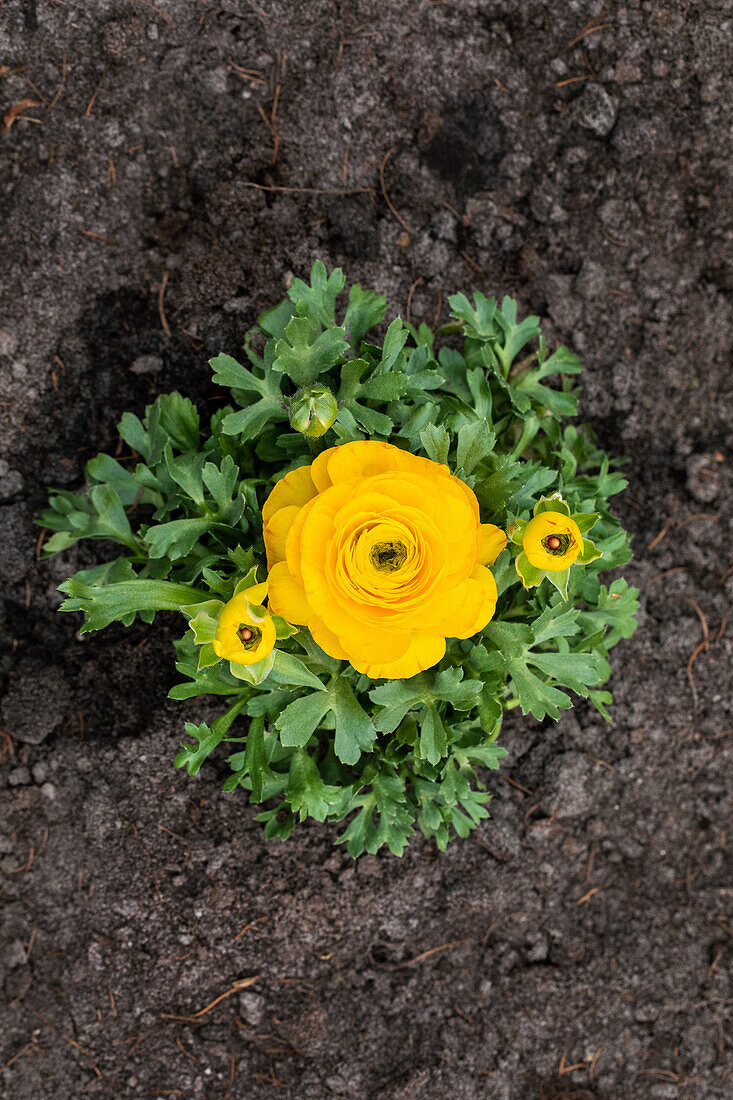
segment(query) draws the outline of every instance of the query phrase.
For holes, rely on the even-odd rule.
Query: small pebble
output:
[[[9,786],[24,786],[31,783],[31,774],[29,770],[26,766],[18,766],[10,771],[8,778]]]
[[[687,463],[687,486],[690,493],[697,502],[704,504],[708,504],[713,502],[719,494],[721,486],[720,464],[713,454],[698,454],[691,457]]]
[[[44,783],[47,779],[49,774],[49,770],[47,765],[43,760],[33,765],[32,770],[32,774],[34,782],[40,785]]]
[[[588,82],[575,104],[576,118],[580,125],[602,137],[608,136],[613,128],[616,118],[616,106],[614,101],[602,86],[593,82]]]
[[[130,371],[135,374],[140,375],[158,372],[163,368],[163,362],[160,357],[150,354],[146,354],[136,358],[130,366]]]
[[[14,334],[4,329],[0,329],[0,356],[11,357],[16,351],[18,343],[17,339]]]

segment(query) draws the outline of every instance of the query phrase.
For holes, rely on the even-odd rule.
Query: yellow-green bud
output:
[[[327,387],[320,385],[311,385],[298,391],[290,402],[289,419],[292,427],[306,436],[313,438],[323,435],[333,424],[336,419],[338,410],[336,400],[333,394]]]

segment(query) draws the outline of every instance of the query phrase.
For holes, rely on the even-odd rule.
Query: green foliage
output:
[[[608,717],[608,650],[635,630],[638,593],[619,577],[604,585],[599,575],[630,560],[629,540],[607,504],[627,483],[587,430],[561,421],[576,414],[579,361],[566,347],[549,354],[535,316],[518,321],[515,301],[457,294],[450,298],[453,322],[438,334],[394,319],[379,340],[368,334],[384,320],[386,299],[353,285],[343,307],[344,275],[317,262],[307,282],[294,278],[285,301],[261,316],[243,342],[244,364],[224,353],[211,360],[213,379],[231,399],[204,424],[192,402],[177,393],[162,395],[139,416],[127,411],[118,428],[133,457],[98,456],[87,463],[85,491],[52,490],[40,522],[53,532],[44,552],[67,551],[83,537],[118,545],[117,558],[78,573],[62,585],[65,611],[82,612],[84,632],[140,617],[150,623],[158,611],[180,611],[189,622],[175,649],[181,681],[169,693],[175,700],[222,696],[224,710],[210,722],[190,722],[175,763],[194,777],[211,754],[223,754],[231,769],[224,791],[246,790],[252,802],[265,804],[259,816],[268,837],[286,838],[299,820],[345,822],[340,838],[353,856],[387,847],[398,856],[417,830],[444,849],[453,836],[464,837],[487,816],[486,769],[497,769],[505,752],[496,742],[504,711],[516,706],[539,721],[554,719],[580,695]],[[239,665],[218,657],[214,646],[219,615],[227,601],[265,579],[261,508],[274,483],[286,470],[309,463],[325,447],[368,437],[382,438],[448,466],[475,490],[483,521],[507,529],[511,542],[492,567],[499,595],[495,618],[473,640],[450,640],[441,664],[408,680],[375,682],[322,652],[307,632],[276,618],[277,647],[259,664]],[[559,510],[574,518],[584,539],[578,561],[560,574],[532,567],[522,549],[522,532],[530,518],[544,510]],[[336,398],[336,419],[320,410],[324,396]]]

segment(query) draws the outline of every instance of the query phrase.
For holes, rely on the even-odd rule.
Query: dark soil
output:
[[[602,1],[254,0],[6,0],[0,6],[0,110],[31,100],[0,132],[0,506],[2,774],[0,1024],[3,1095],[14,1100],[65,1100],[83,1096],[399,1100],[579,1098],[723,1100],[733,1087],[730,1015],[733,881],[726,861],[731,823],[730,560],[731,329],[730,104],[731,10],[725,0],[631,0],[603,11]],[[206,358],[222,349],[236,354],[246,329],[316,257],[389,294],[390,310],[430,322],[447,319],[446,296],[460,287],[516,296],[586,360],[583,412],[606,448],[629,455],[630,489],[618,505],[635,538],[636,559],[626,572],[642,591],[641,629],[613,655],[614,725],[581,706],[555,726],[515,718],[505,727],[506,768],[491,779],[493,819],[442,855],[418,838],[401,861],[385,853],[351,862],[329,827],[303,826],[287,844],[266,843],[243,794],[221,794],[222,765],[214,761],[194,782],[171,766],[185,720],[210,713],[207,703],[171,704],[173,619],[79,638],[73,617],[56,615],[58,582],[105,549],[94,545],[39,565],[34,522],[48,485],[79,486],[85,461],[100,449],[115,451],[119,415],[175,387],[214,408]]]

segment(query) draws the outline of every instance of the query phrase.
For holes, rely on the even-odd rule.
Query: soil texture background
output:
[[[81,1097],[289,1100],[723,1100],[733,1094],[731,946],[731,612],[731,102],[732,11],[726,0],[395,0],[3,0],[0,9],[0,718],[0,885],[0,1094],[11,1100],[76,1100]],[[442,855],[418,837],[401,860],[384,853],[351,861],[328,826],[302,826],[287,844],[266,843],[243,794],[222,795],[223,762],[214,759],[194,781],[172,767],[185,722],[215,713],[205,700],[172,704],[174,616],[79,638],[76,617],[57,615],[59,581],[105,555],[102,543],[39,562],[37,517],[48,486],[81,486],[84,463],[101,449],[118,454],[117,420],[173,388],[214,409],[207,358],[220,351],[238,354],[246,330],[316,258],[389,295],[389,314],[442,323],[454,290],[514,295],[587,364],[581,411],[606,449],[628,456],[629,489],[616,506],[634,535],[635,560],[624,572],[641,590],[640,630],[613,652],[613,725],[582,704],[555,725],[512,716],[501,736],[511,755],[492,779],[492,820]]]

